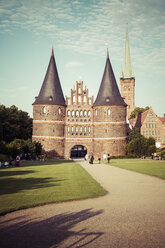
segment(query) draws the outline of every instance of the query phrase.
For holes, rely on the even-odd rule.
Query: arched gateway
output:
[[[73,158],[84,158],[87,153],[87,148],[85,146],[81,145],[77,145],[73,146],[70,152],[70,157]]]

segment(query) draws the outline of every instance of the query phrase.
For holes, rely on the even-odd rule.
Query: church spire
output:
[[[128,32],[128,27],[126,31],[126,36],[125,49],[124,62],[120,77],[123,78],[134,78],[134,75],[131,64],[130,49],[129,45]]]
[[[106,63],[102,80],[97,97],[94,103],[94,106],[104,106],[109,105],[107,106],[115,105],[119,105],[126,106],[126,104],[120,94],[115,77],[113,71],[110,61],[109,57],[109,53],[107,50],[107,56]]]
[[[35,101],[34,104],[39,104],[56,105],[60,105],[65,106],[65,101],[59,78],[57,69],[55,61],[53,48],[52,47],[52,52],[50,60],[44,80],[40,91],[38,96]]]

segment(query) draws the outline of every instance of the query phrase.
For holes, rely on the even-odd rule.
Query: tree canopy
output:
[[[142,113],[149,109],[148,105],[147,107],[144,108],[140,107],[136,107],[131,113],[129,119],[135,118],[139,113]]]
[[[152,137],[147,138],[140,134],[140,133],[139,129],[132,129],[130,133],[128,139],[128,144],[126,146],[126,151],[128,155],[135,155],[140,157],[141,156],[149,156],[156,151],[155,141],[156,140]]]
[[[22,139],[26,140],[32,137],[32,119],[27,112],[20,110],[14,105],[13,105],[10,107],[5,107],[4,105],[0,105],[0,141],[5,141],[7,144],[15,139]]]

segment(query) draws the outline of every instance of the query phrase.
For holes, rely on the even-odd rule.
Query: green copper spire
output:
[[[128,28],[126,31],[126,35],[125,50],[124,63],[123,68],[121,72],[120,78],[134,78],[134,74],[131,66],[130,48],[129,45],[128,32]]]

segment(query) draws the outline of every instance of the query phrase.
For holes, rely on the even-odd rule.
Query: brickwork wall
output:
[[[135,108],[135,80],[134,78],[126,79],[121,78],[120,81],[121,91],[121,95],[124,99],[124,100],[128,106],[127,107],[127,117],[129,120],[129,117],[131,113]]]
[[[65,137],[65,121],[66,109],[64,106],[52,105],[34,105],[33,108],[33,135],[32,139],[38,141],[42,144],[43,152],[45,152],[54,156],[60,157],[64,157]]]

